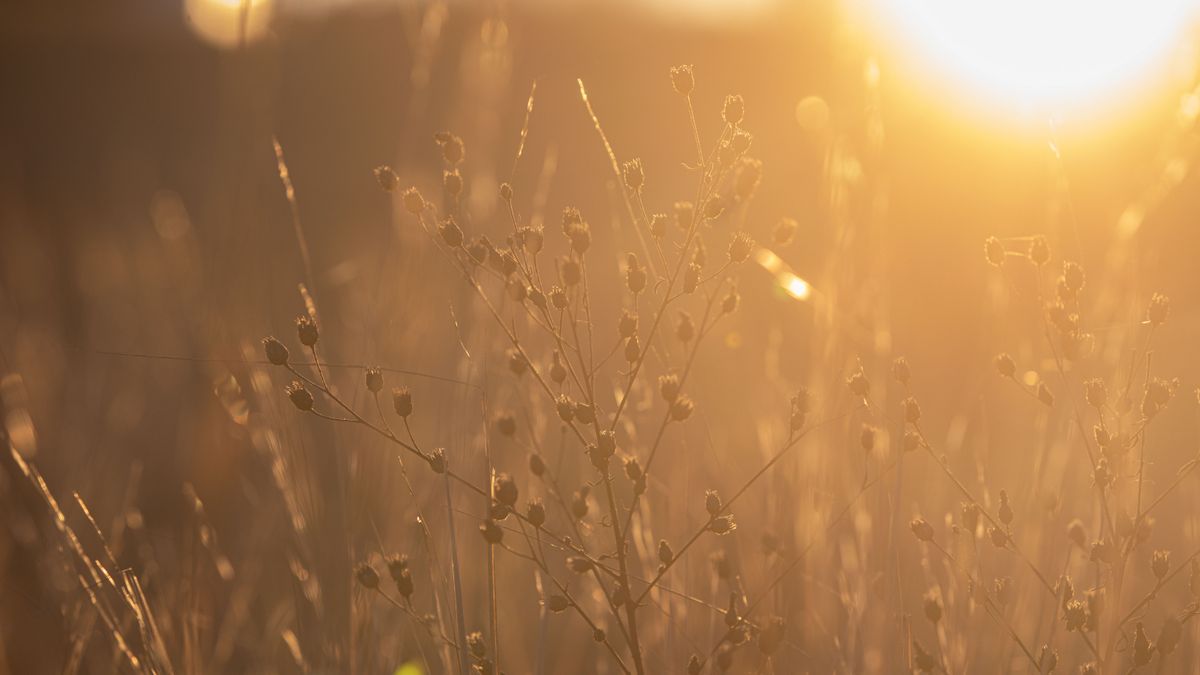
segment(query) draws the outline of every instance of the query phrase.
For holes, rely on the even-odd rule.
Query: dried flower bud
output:
[[[679,95],[688,96],[694,88],[693,65],[681,65],[670,68],[670,75],[673,88]]]
[[[497,502],[509,507],[513,507],[518,499],[518,489],[511,475],[502,472],[497,474],[494,479],[494,495]]]
[[[624,354],[625,359],[631,364],[637,362],[641,354],[640,344],[637,336],[633,335],[627,339]]]
[[[980,511],[978,505],[972,502],[962,502],[960,505],[960,517],[963,528],[973,536],[976,532],[978,527],[980,516]]]
[[[297,409],[303,412],[312,411],[314,400],[312,393],[306,388],[304,384],[298,381],[293,381],[285,390],[290,400]]]
[[[724,535],[736,530],[737,526],[732,515],[724,515],[715,517],[710,521],[708,529],[718,535]]]
[[[1040,402],[1049,407],[1052,407],[1054,403],[1054,395],[1045,384],[1044,382],[1039,382],[1037,388],[1037,397]]]
[[[373,170],[374,176],[380,187],[386,192],[390,192],[394,191],[398,183],[398,176],[390,166],[384,165],[380,165]]]
[[[526,371],[528,367],[528,362],[520,349],[514,347],[506,350],[506,357],[509,369],[516,376],[522,376]]]
[[[937,659],[923,648],[915,638],[912,640],[913,652],[913,664],[920,673],[933,673],[938,667]]]
[[[529,469],[534,476],[541,477],[545,472],[546,466],[544,460],[541,455],[535,452],[530,455],[528,463]]]
[[[906,423],[914,424],[918,423],[921,417],[921,409],[917,400],[913,397],[907,397],[903,403]]]
[[[650,217],[649,228],[651,235],[657,239],[661,239],[666,236],[668,218],[665,214],[657,213]]]
[[[724,120],[728,125],[736,126],[742,121],[744,114],[744,103],[741,95],[728,95],[725,99],[722,114]]]
[[[483,658],[486,654],[486,642],[482,633],[478,631],[474,631],[466,636],[468,647],[472,655],[478,658]]]
[[[1170,308],[1169,297],[1155,292],[1152,297],[1147,310],[1147,321],[1154,327],[1162,325],[1168,318]]]
[[[705,497],[705,508],[711,516],[717,516],[722,510],[722,502],[718,494],[715,490],[707,490]]]
[[[574,286],[580,283],[582,279],[582,269],[577,261],[567,258],[561,260],[560,269],[560,273],[563,283],[568,287]]]
[[[1137,622],[1135,629],[1135,634],[1133,646],[1133,663],[1135,667],[1140,667],[1149,664],[1152,658],[1152,653],[1153,647],[1145,632],[1143,622]]]
[[[630,253],[627,258],[628,264],[625,278],[627,287],[631,293],[637,294],[641,292],[645,289],[647,281],[647,274],[644,268],[639,265],[636,255]]]
[[[311,347],[317,344],[319,337],[319,331],[316,323],[308,314],[298,316],[295,322],[299,340],[304,346]]]
[[[561,421],[568,424],[573,420],[575,411],[575,404],[567,395],[560,395],[556,400],[556,411]]]
[[[1001,489],[999,493],[999,506],[998,513],[999,519],[1003,524],[1008,525],[1012,522],[1014,515],[1006,490]]]
[[[570,570],[578,574],[584,574],[590,572],[594,567],[594,565],[590,559],[580,556],[574,556],[567,558],[566,562]]]
[[[448,216],[439,224],[438,229],[439,234],[446,245],[452,248],[458,248],[462,246],[464,240],[464,236],[462,231],[455,220],[452,216]]]
[[[934,537],[934,532],[932,526],[922,518],[916,516],[910,523],[910,528],[918,540],[926,542],[932,541]]]
[[[575,416],[578,421],[583,424],[592,424],[595,420],[594,408],[589,404],[582,402],[577,402],[575,408]]]
[[[567,308],[569,304],[568,296],[563,288],[557,285],[552,285],[549,296],[552,304],[556,309],[562,310]]]
[[[658,557],[661,563],[665,565],[673,562],[674,558],[674,553],[669,543],[664,539],[658,543]]]
[[[528,503],[526,511],[526,519],[533,527],[538,528],[542,527],[546,520],[546,511],[543,503],[541,499],[537,498]]]
[[[427,204],[419,191],[416,187],[410,187],[402,193],[401,198],[404,208],[411,214],[418,215],[425,210]]]
[[[902,356],[894,359],[892,365],[892,374],[895,380],[903,384],[907,384],[911,377],[911,370],[906,358]]]
[[[513,189],[510,183],[504,181],[499,188],[499,192],[501,199],[507,203],[511,202],[513,198]]]
[[[680,388],[680,380],[677,374],[667,374],[659,377],[658,380],[660,394],[665,401],[672,402],[677,398]]]
[[[465,146],[461,138],[447,132],[441,132],[435,135],[435,140],[441,148],[443,159],[445,162],[453,166],[462,162],[465,157]]]
[[[435,448],[428,458],[428,462],[432,471],[438,474],[445,474],[447,467],[445,452],[444,448]]]
[[[573,495],[571,505],[572,514],[577,520],[581,520],[587,516],[589,509],[587,498],[587,493],[583,491],[576,491]]]
[[[675,331],[677,339],[683,342],[690,342],[693,338],[695,334],[695,328],[691,316],[686,312],[680,312],[679,319]]]
[[[1067,291],[1074,295],[1079,293],[1082,289],[1085,283],[1085,277],[1083,269],[1078,263],[1069,261],[1064,263],[1063,276],[1063,282]]]
[[[704,203],[704,215],[705,219],[712,220],[717,218],[724,213],[725,209],[723,201],[719,195],[713,195]]]
[[[570,604],[569,600],[565,597],[557,594],[547,598],[546,605],[548,610],[554,613],[560,613],[569,608]]]
[[[644,184],[644,172],[642,162],[640,158],[635,158],[622,164],[622,174],[625,185],[628,189],[636,193],[641,191]]]
[[[279,340],[273,337],[267,337],[262,340],[264,351],[268,361],[273,365],[280,366],[287,365],[289,357],[289,350]]]
[[[687,420],[693,412],[695,407],[693,402],[687,395],[679,395],[672,403],[670,409],[671,418],[675,421],[680,422]]]
[[[1157,550],[1153,552],[1151,567],[1153,573],[1157,579],[1161,582],[1168,572],[1170,568],[1170,551],[1166,550]]]
[[[452,170],[447,170],[443,172],[443,184],[445,192],[452,198],[457,198],[463,190],[463,180],[461,174],[457,168]]]
[[[683,292],[689,294],[694,292],[697,288],[699,284],[702,268],[699,264],[693,262],[684,270],[682,288]]]
[[[1009,538],[1007,533],[999,527],[991,527],[987,529],[989,537],[993,545],[997,548],[1005,548]]]
[[[847,384],[852,394],[861,398],[865,398],[869,395],[870,383],[861,367],[858,371],[850,376],[847,380]]]
[[[356,580],[360,585],[369,590],[376,590],[379,586],[380,578],[377,572],[369,563],[360,563],[355,570],[355,576]]]
[[[479,527],[480,532],[486,542],[491,545],[496,545],[501,543],[503,539],[503,530],[492,518],[487,518]]]
[[[1045,265],[1050,260],[1050,248],[1047,240],[1045,236],[1038,235],[1034,237],[1030,244],[1028,255],[1031,261],[1036,265],[1040,267]]]
[[[752,251],[755,244],[754,240],[745,231],[738,231],[733,236],[728,247],[728,257],[732,263],[742,263],[748,259]]]
[[[740,296],[735,286],[731,286],[723,299],[722,298],[721,311],[725,314],[731,314],[736,310],[740,302]]]
[[[413,411],[413,403],[411,393],[407,387],[393,388],[393,403],[395,411],[400,417],[405,418],[409,417]]]
[[[1006,257],[1006,251],[999,239],[993,236],[988,238],[985,242],[985,252],[987,260],[990,264],[999,267],[1004,264]]]
[[[911,430],[906,430],[903,439],[903,447],[906,452],[912,452],[920,448],[922,443],[922,438],[918,432]]]
[[[365,383],[368,390],[373,393],[377,393],[382,390],[384,383],[384,377],[381,369],[377,367],[370,367],[365,372]]]
[[[998,374],[1002,377],[1011,379],[1015,377],[1016,369],[1016,365],[1011,356],[1006,353],[1001,353],[994,358],[994,364]]]
[[[703,663],[698,655],[694,654],[688,660],[687,671],[688,675],[700,675],[703,669]]]
[[[1073,519],[1068,527],[1068,539],[1081,549],[1087,549],[1087,537],[1085,527],[1080,519]]]

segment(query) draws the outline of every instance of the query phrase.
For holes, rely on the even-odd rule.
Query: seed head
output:
[[[573,420],[575,411],[575,404],[567,395],[560,395],[556,401],[556,411],[561,421],[568,424]]]
[[[627,255],[626,285],[630,292],[635,294],[639,293],[645,289],[647,281],[647,274],[644,268],[640,266],[636,255],[632,253]]]
[[[678,375],[672,373],[660,376],[658,380],[660,394],[665,401],[672,402],[677,398],[680,388],[680,381]]]
[[[368,390],[373,393],[377,393],[382,390],[384,383],[384,377],[381,369],[377,367],[370,367],[365,372],[365,383]]]
[[[676,327],[676,337],[681,341],[686,343],[691,341],[695,334],[695,328],[691,316],[686,312],[680,312],[679,318]]]
[[[998,374],[1002,377],[1010,379],[1015,377],[1016,369],[1016,365],[1011,356],[1006,353],[1001,353],[994,358],[994,364]]]
[[[548,597],[546,601],[546,606],[548,610],[554,613],[560,613],[569,608],[570,604],[569,600],[564,596],[555,594]]]
[[[560,272],[563,283],[568,287],[574,286],[580,283],[582,279],[582,271],[579,263],[574,260],[567,258],[561,259]]]
[[[316,323],[308,314],[298,316],[295,322],[299,341],[305,346],[310,347],[315,346],[319,339],[319,331]]]
[[[671,563],[674,559],[674,553],[672,548],[668,542],[664,539],[661,539],[658,545],[658,557],[661,563],[665,565]]]
[[[446,163],[452,166],[456,165],[462,162],[465,157],[465,146],[461,138],[448,132],[441,132],[435,135],[435,140],[441,148],[443,159]]]
[[[428,462],[432,471],[438,474],[445,474],[447,467],[447,463],[444,448],[435,448],[428,458]]]
[[[1101,378],[1092,378],[1085,382],[1085,397],[1089,405],[1099,409],[1103,407],[1107,401],[1108,395],[1106,384]]]
[[[550,290],[549,296],[552,304],[556,309],[562,310],[567,308],[569,304],[569,299],[564,289],[557,285],[553,285]]]
[[[282,366],[288,364],[289,354],[288,348],[277,339],[273,337],[267,337],[262,340],[264,351],[268,361],[273,365]]]
[[[396,414],[403,418],[409,417],[413,411],[413,404],[411,392],[407,387],[393,388],[393,404]]]
[[[705,497],[705,508],[711,516],[716,516],[723,510],[722,502],[718,494],[715,490],[707,490]]]
[[[732,515],[727,515],[716,516],[710,521],[708,529],[718,535],[724,535],[734,531],[737,527],[736,523]]]
[[[686,395],[680,394],[672,403],[670,410],[671,417],[674,421],[681,422],[686,420],[692,415],[695,406],[692,400]]]
[[[731,314],[736,310],[740,302],[740,296],[735,286],[731,286],[722,301],[721,309],[724,314]]]
[[[578,421],[583,424],[592,424],[595,420],[594,408],[589,404],[582,402],[577,402],[575,408],[575,416]]]
[[[480,526],[480,532],[486,542],[491,545],[496,545],[501,543],[503,539],[503,531],[494,519],[488,518]]]
[[[622,173],[625,186],[631,191],[635,193],[640,192],[644,184],[644,172],[641,158],[635,158],[622,164]]]
[[[1040,267],[1045,265],[1050,260],[1050,248],[1047,240],[1045,236],[1038,235],[1031,241],[1028,254],[1031,261],[1036,265]]]
[[[999,519],[1003,524],[1008,525],[1012,522],[1014,515],[1006,490],[1001,489],[999,493],[999,506],[998,513]]]
[[[528,503],[526,511],[526,519],[533,527],[538,528],[542,527],[546,520],[546,511],[543,503],[540,498],[536,498]]]
[[[703,663],[698,655],[694,654],[688,660],[687,671],[688,675],[700,675],[703,669]]]
[[[722,114],[723,120],[729,125],[736,127],[742,120],[744,116],[744,103],[741,95],[728,95],[725,99]]]
[[[999,239],[993,236],[988,238],[985,242],[985,252],[988,262],[998,268],[1004,264],[1006,257],[1006,251]]]
[[[501,199],[507,203],[511,202],[514,194],[513,189],[510,183],[505,182],[500,185],[499,192]]]
[[[1045,384],[1044,382],[1039,382],[1037,388],[1037,397],[1039,401],[1048,407],[1052,407],[1054,403],[1054,395]]]
[[[910,523],[910,528],[919,541],[929,542],[933,540],[934,536],[934,532],[932,526],[921,517],[915,517]]]
[[[298,381],[293,381],[285,390],[290,400],[297,409],[303,412],[312,411],[314,400],[312,393],[306,388],[304,384]]]
[[[712,220],[716,219],[724,212],[725,208],[723,201],[719,195],[713,195],[705,202],[703,211],[705,219]]]
[[[699,283],[702,270],[702,266],[696,262],[692,262],[684,272],[682,291],[687,294],[693,293],[697,288]]]
[[[1155,292],[1152,297],[1147,310],[1147,320],[1152,326],[1156,327],[1162,325],[1166,321],[1169,314],[1170,306],[1169,297]]]
[[[445,192],[452,198],[457,198],[463,189],[463,180],[461,174],[458,169],[443,171],[443,184]]]
[[[530,454],[528,464],[530,472],[535,476],[540,477],[544,474],[546,467],[544,460],[537,452]]]
[[[1135,634],[1133,648],[1133,662],[1136,667],[1144,666],[1150,663],[1152,656],[1153,645],[1149,640],[1145,632],[1143,622],[1137,622],[1135,629]]]
[[[577,520],[581,520],[587,516],[589,509],[587,498],[587,492],[583,490],[579,490],[574,493],[572,497],[571,508],[572,514]]]
[[[509,369],[513,374],[519,377],[524,374],[528,367],[528,363],[523,353],[517,347],[513,347],[506,350],[506,356]]]
[[[496,501],[510,508],[514,506],[518,498],[518,489],[511,475],[502,472],[496,475],[494,482],[494,494]]]
[[[870,383],[861,367],[858,371],[851,375],[847,380],[847,384],[852,394],[861,398],[865,398],[869,395]]]
[[[739,160],[734,170],[733,184],[734,202],[739,203],[748,202],[753,196],[761,182],[762,174],[762,162],[756,159],[744,157]]]
[[[452,248],[458,248],[462,246],[464,240],[464,236],[462,231],[455,220],[452,216],[448,216],[439,224],[438,229],[439,234],[446,245]]]
[[[1070,294],[1077,295],[1082,289],[1085,283],[1085,277],[1083,269],[1078,263],[1069,261],[1064,263],[1063,276],[1062,278],[1064,287]]]
[[[1059,659],[1058,652],[1048,645],[1043,645],[1039,652],[1038,661],[1041,665],[1041,672],[1048,673],[1053,673],[1057,667]]]
[[[386,192],[390,192],[394,191],[398,183],[398,176],[390,166],[386,165],[380,165],[373,170],[374,176],[382,190]]]
[[[1073,519],[1068,527],[1068,537],[1070,541],[1081,549],[1087,549],[1087,536],[1085,528],[1081,520]]]
[[[380,577],[374,568],[368,563],[359,563],[355,570],[355,578],[360,585],[369,590],[374,590],[379,587]]]
[[[907,397],[903,403],[906,421],[911,424],[915,424],[918,423],[921,417],[921,409],[917,400],[913,397]]]
[[[687,96],[691,93],[694,87],[694,83],[693,66],[689,64],[672,67],[670,70],[670,76],[674,90],[680,95]]]
[[[906,358],[902,356],[894,359],[892,365],[892,374],[895,380],[903,384],[907,384],[911,377],[911,370]]]
[[[632,335],[627,339],[624,351],[624,357],[630,364],[637,362],[641,353],[640,344],[637,335]]]
[[[755,244],[754,240],[745,231],[739,231],[733,235],[728,248],[728,256],[730,261],[735,264],[745,262],[749,257]]]
[[[1165,577],[1169,570],[1170,566],[1170,550],[1156,550],[1153,554],[1151,566],[1152,571],[1156,578],[1161,581]]]
[[[906,452],[913,452],[921,447],[922,441],[920,434],[912,429],[905,431],[903,442],[903,447]]]
[[[486,654],[486,642],[482,633],[478,631],[474,631],[466,636],[468,646],[472,655],[478,658],[483,658]]]
[[[937,659],[923,648],[919,642],[915,638],[912,640],[913,652],[913,665],[919,671],[923,673],[933,673],[937,668]]]
[[[414,215],[418,215],[425,210],[427,204],[419,191],[416,187],[409,187],[402,193],[401,198],[402,204],[409,213]]]
[[[590,572],[594,567],[594,565],[590,559],[580,556],[574,556],[567,558],[567,564],[570,570],[578,574],[584,574]]]
[[[651,235],[657,239],[661,239],[666,236],[668,218],[666,214],[661,213],[657,213],[650,217],[649,228]]]
[[[1005,548],[1009,538],[1007,533],[1003,529],[996,527],[991,527],[987,529],[989,537],[993,545],[997,548]]]

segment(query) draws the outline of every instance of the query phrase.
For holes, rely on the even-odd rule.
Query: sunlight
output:
[[[1123,92],[1160,72],[1167,57],[1183,36],[1196,9],[1196,0],[1156,0],[1152,3],[1133,0],[1010,0],[1006,2],[965,2],[961,0],[873,0],[890,41],[900,40],[904,51],[930,63],[926,65],[988,99],[1022,107],[1049,107],[1052,111]]]

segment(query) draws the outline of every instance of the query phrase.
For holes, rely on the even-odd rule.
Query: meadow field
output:
[[[54,1],[0,14],[0,528],[0,673],[528,674],[1057,673],[1200,673],[1200,201],[1194,163],[1200,149],[1200,34],[1189,2],[1119,3],[1062,16],[1025,0],[963,24],[898,20],[894,0],[540,2],[192,0],[156,5]],[[981,27],[1007,32],[997,45],[974,34]]]

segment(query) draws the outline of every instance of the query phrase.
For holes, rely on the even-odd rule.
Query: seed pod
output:
[[[847,385],[853,395],[862,398],[866,398],[869,394],[870,382],[861,368],[847,379]]]
[[[528,363],[523,353],[518,348],[514,347],[507,350],[506,353],[509,370],[515,375],[519,377],[525,373],[528,367]]]
[[[574,556],[567,558],[567,564],[570,570],[578,574],[584,574],[590,572],[594,567],[594,565],[590,559],[580,556]]]
[[[267,337],[262,340],[264,351],[268,361],[273,365],[280,366],[287,365],[289,357],[289,350],[279,340],[273,337]]]
[[[700,675],[703,669],[703,663],[698,655],[694,654],[688,660],[687,671],[688,675]]]
[[[1166,550],[1157,550],[1153,552],[1151,567],[1152,571],[1156,578],[1161,582],[1168,572],[1170,568],[1170,551]]]
[[[415,187],[410,187],[402,193],[401,198],[404,207],[411,215],[419,215],[426,207],[426,203],[419,190]]]
[[[569,423],[574,419],[575,405],[566,395],[560,395],[556,401],[556,411],[561,421],[565,423]]]
[[[496,501],[506,506],[510,507],[514,506],[518,498],[518,489],[511,475],[502,472],[496,475],[494,482],[494,494]]]
[[[711,516],[717,516],[722,510],[722,502],[718,494],[715,490],[707,490],[705,497],[705,508]]]
[[[1166,321],[1169,314],[1170,306],[1168,297],[1159,293],[1155,293],[1152,297],[1147,310],[1147,321],[1154,327],[1160,326]]]
[[[368,390],[373,393],[377,393],[383,389],[384,381],[382,370],[377,367],[370,367],[365,372],[365,383]]]
[[[457,198],[463,188],[463,180],[461,174],[458,169],[443,171],[443,184],[445,192],[452,198]]]
[[[649,223],[649,228],[651,235],[657,239],[661,239],[666,236],[667,222],[668,218],[666,214],[658,213],[651,216]]]
[[[435,140],[441,148],[443,160],[452,166],[461,163],[465,157],[465,146],[461,138],[448,132],[441,132],[435,135]]]
[[[994,364],[998,374],[1002,377],[1011,379],[1015,377],[1016,370],[1016,366],[1011,356],[1006,353],[1001,353],[994,358]]]
[[[695,335],[695,328],[691,316],[686,312],[680,312],[679,318],[675,332],[677,339],[686,343],[691,341]]]
[[[697,288],[699,283],[702,270],[701,266],[693,261],[683,273],[682,291],[687,294],[693,293]]]
[[[910,523],[910,528],[918,540],[928,542],[933,541],[934,533],[932,526],[922,518],[916,516]]]
[[[635,254],[629,253],[627,257],[626,286],[631,293],[637,294],[644,290],[647,282],[647,275],[643,267],[641,267]]]
[[[1014,515],[1006,490],[1001,489],[999,495],[999,506],[998,513],[999,519],[1003,524],[1008,525],[1012,522]]]
[[[541,477],[544,473],[546,468],[543,458],[537,453],[532,453],[529,458],[529,468],[532,474],[535,476]]]
[[[299,341],[305,346],[312,347],[318,342],[319,336],[318,328],[315,322],[308,314],[298,316],[295,322]]]
[[[672,403],[670,410],[671,417],[674,421],[681,422],[686,420],[690,417],[694,410],[694,404],[688,396],[684,395],[679,395]]]
[[[1037,388],[1037,397],[1040,402],[1049,407],[1052,407],[1054,402],[1054,398],[1053,394],[1045,384],[1044,382],[1039,382]]]
[[[1008,536],[1006,532],[1000,528],[996,527],[991,527],[987,530],[992,544],[997,548],[1004,548],[1006,545],[1008,540]]]
[[[744,231],[740,231],[735,233],[729,244],[727,253],[731,263],[741,263],[747,260],[751,253],[755,244],[754,240]]]
[[[606,633],[603,629],[599,628],[594,628],[592,635],[594,641],[599,643],[603,643],[606,639]]]
[[[396,414],[403,418],[409,417],[413,411],[413,403],[411,393],[407,387],[393,388],[393,404]]]
[[[446,472],[447,464],[445,454],[445,450],[442,448],[435,448],[428,458],[431,470],[438,474],[443,474]]]
[[[673,88],[679,95],[688,96],[694,88],[694,83],[693,66],[689,64],[672,67],[670,73]]]
[[[644,184],[644,173],[641,158],[635,158],[622,164],[622,174],[625,185],[629,190],[636,193],[641,191]]]
[[[627,339],[624,351],[624,356],[627,362],[632,363],[638,362],[641,352],[638,336],[634,335]]]
[[[923,597],[923,608],[925,616],[931,623],[936,624],[941,620],[943,613],[942,605],[939,596],[935,590],[931,590]]]
[[[503,531],[495,521],[489,518],[484,521],[480,526],[480,531],[484,539],[488,544],[493,545],[500,544],[503,539]]]
[[[570,602],[566,597],[559,595],[552,595],[547,598],[546,605],[548,610],[554,613],[560,613],[569,608]]]
[[[588,515],[589,509],[586,492],[576,491],[573,495],[571,505],[571,510],[572,514],[577,520],[581,520]]]
[[[1062,280],[1064,288],[1072,295],[1076,295],[1081,291],[1085,283],[1085,277],[1083,269],[1078,263],[1070,261],[1064,263]]]
[[[486,643],[483,634],[478,631],[474,631],[466,636],[467,644],[472,655],[477,658],[482,658],[486,656]]]
[[[674,553],[669,543],[664,539],[659,541],[658,550],[658,557],[661,563],[665,565],[674,561]]]
[[[462,246],[464,239],[463,233],[456,221],[452,216],[448,216],[439,224],[438,229],[439,234],[446,245],[452,248],[458,248]]]
[[[369,590],[374,590],[378,588],[380,580],[379,576],[375,569],[368,563],[359,563],[355,570],[355,578],[360,585]]]
[[[529,502],[527,506],[526,517],[527,521],[535,528],[541,528],[544,524],[546,520],[546,512],[542,499],[538,498]]]
[[[373,170],[374,176],[381,189],[386,192],[390,192],[394,191],[398,183],[399,178],[392,168],[386,165],[380,165]]]
[[[1000,240],[993,236],[988,238],[985,242],[985,254],[988,262],[998,268],[1004,264],[1006,257],[1006,251]]]
[[[297,409],[303,412],[307,412],[312,410],[314,402],[313,396],[305,386],[304,384],[298,381],[293,381],[285,390],[290,400]]]
[[[658,377],[659,390],[661,397],[668,402],[672,402],[677,398],[680,388],[680,380],[678,375],[672,373],[660,376]]]
[[[1043,266],[1050,260],[1050,248],[1046,237],[1038,235],[1031,241],[1028,254],[1031,261],[1039,267]]]
[[[512,201],[514,193],[511,184],[507,182],[503,182],[499,189],[500,198],[507,203]]]
[[[903,402],[906,422],[914,425],[918,423],[921,417],[921,409],[916,399],[912,397],[909,397]]]
[[[725,99],[722,114],[723,119],[728,125],[736,126],[742,121],[744,114],[744,103],[741,95],[728,95]]]
[[[732,314],[738,307],[740,300],[740,296],[737,291],[736,287],[731,286],[729,290],[722,301],[721,309],[724,314]]]

